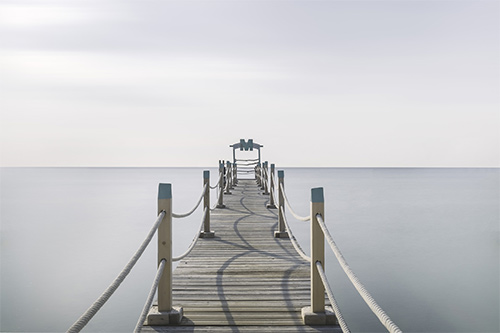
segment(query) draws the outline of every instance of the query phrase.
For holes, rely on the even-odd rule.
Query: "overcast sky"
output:
[[[500,166],[500,74],[499,1],[472,0],[468,1],[236,1],[10,0],[1,0],[0,5],[0,114],[1,162],[2,166],[215,166],[218,160],[232,158],[230,145],[245,137],[263,145],[263,158],[282,166]]]

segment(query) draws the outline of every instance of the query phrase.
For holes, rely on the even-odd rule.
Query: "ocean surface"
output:
[[[417,168],[284,168],[286,192],[295,211],[302,215],[308,215],[311,187],[325,187],[325,218],[331,233],[351,267],[375,299],[398,326],[405,332],[499,332],[499,277],[500,169]],[[156,218],[157,188],[160,182],[173,184],[173,211],[180,214],[191,209],[201,193],[203,168],[1,168],[0,173],[0,233],[1,239],[0,278],[0,332],[64,332],[86,310],[117,276],[142,242]],[[84,332],[130,332],[135,325],[146,298],[156,270],[156,238],[151,244],[125,281],[87,326]],[[347,323],[353,332],[385,332],[349,281],[326,245],[326,267],[329,280]],[[174,254],[180,255],[189,244],[201,220],[201,210],[188,218],[174,221]],[[296,221],[288,214],[292,228],[303,248],[309,253],[309,223]],[[216,182],[216,168],[211,168],[211,184]]]

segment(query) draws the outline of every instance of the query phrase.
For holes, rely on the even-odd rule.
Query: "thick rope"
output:
[[[143,326],[143,324],[150,309],[160,280],[162,276],[166,263],[166,259],[162,259],[157,270],[157,272],[149,293],[145,304],[140,317],[138,321],[134,330],[134,333],[140,333],[141,330]]]
[[[283,210],[281,206],[280,209],[282,215],[284,219],[284,223],[290,240],[291,240],[293,246],[298,254],[305,260],[309,262],[311,262],[311,257],[307,256],[298,243],[292,232],[285,215]]]
[[[310,216],[304,216],[306,217],[301,216],[294,212],[294,211],[291,207],[285,191],[282,184],[280,182],[279,187],[280,191],[282,192],[285,200],[285,203],[288,208],[292,214],[295,218],[301,221],[308,221],[310,220]]]
[[[339,249],[336,245],[326,226],[322,217],[319,213],[316,217],[323,232],[325,236],[327,241],[344,271],[368,306],[369,306],[372,311],[379,319],[382,324],[386,327],[389,332],[402,332],[399,328],[389,317],[376,302],[355,274],[350,268]]]
[[[319,274],[326,291],[332,307],[336,316],[343,333],[350,333],[350,331],[340,311],[340,309],[335,299],[327,278],[322,265],[320,261],[315,262]]]
[[[181,255],[177,257],[173,257],[172,260],[173,262],[178,261],[182,259],[188,255],[192,250],[196,244],[200,237],[200,233],[204,225],[204,222],[206,217],[209,212],[209,209],[205,209],[204,212],[200,227],[199,228],[192,241],[188,249]]]
[[[215,186],[210,186],[211,189],[214,189],[218,187],[220,182],[220,180],[223,175],[222,173],[219,173],[219,177]]]
[[[163,210],[158,216],[156,221],[143,242],[139,248],[119,275],[103,293],[87,310],[68,330],[69,333],[80,332],[85,326],[105,303],[124,280],[138,260],[144,251],[154,235],[165,215]]]
[[[172,217],[177,218],[183,218],[191,215],[199,206],[204,196],[206,189],[207,191],[208,182],[203,188],[202,194],[201,195],[197,203],[193,209],[187,213],[182,214],[178,214],[172,213]]]

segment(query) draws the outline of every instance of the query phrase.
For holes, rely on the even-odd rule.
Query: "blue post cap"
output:
[[[159,186],[158,195],[158,199],[171,199],[172,197],[171,184],[167,183],[160,183]]]
[[[270,165],[273,170],[275,168],[275,164],[273,163]]]
[[[284,171],[283,170],[279,170],[278,173],[278,178],[284,178]]]
[[[208,170],[204,170],[203,173],[203,178],[205,179],[210,178],[210,171]]]
[[[321,187],[317,188],[312,188],[311,191],[311,202],[316,203],[323,203],[324,201],[324,197],[323,188]]]

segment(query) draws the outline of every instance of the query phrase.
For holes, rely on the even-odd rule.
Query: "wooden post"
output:
[[[278,207],[279,211],[278,212],[278,230],[273,234],[277,238],[288,238],[288,235],[284,221],[284,215],[283,217],[285,206],[285,201],[283,193],[280,189],[279,194],[278,199],[279,197]],[[279,169],[278,174],[278,183],[284,187],[284,171]]]
[[[265,176],[265,163],[266,162],[262,163],[262,167],[260,169],[260,175],[261,181],[260,186],[261,184],[261,190],[265,190],[266,177]]]
[[[237,163],[235,163],[237,162],[233,163],[233,185],[236,186],[237,186],[237,181],[238,183],[237,176]]]
[[[233,179],[233,168],[231,162],[228,161],[227,164],[228,170],[229,188],[230,190],[233,189],[234,184]]]
[[[203,173],[203,185],[206,186],[205,192],[204,195],[204,211],[206,211],[206,214],[204,216],[204,229],[200,234],[200,238],[213,238],[215,233],[214,232],[210,230],[210,171],[206,169]]]
[[[263,184],[264,190],[264,195],[269,195],[269,189],[268,184],[269,180],[268,167],[268,161],[265,161],[264,163],[264,167],[263,171],[264,175],[264,186]]]
[[[325,308],[325,289],[315,263],[320,262],[324,269],[325,266],[324,253],[324,235],[316,216],[321,215],[324,221],[324,199],[323,188],[311,188],[310,221],[311,238],[310,242],[311,246],[311,306],[302,309],[302,316],[305,325],[323,325],[336,322],[335,315],[330,307]]]
[[[260,167],[260,163],[258,163],[255,167],[255,178],[258,186],[259,185],[260,187],[260,173],[259,169]]]
[[[161,211],[165,211],[165,215],[158,229],[158,265],[162,259],[166,259],[166,263],[163,274],[158,287],[158,308],[159,312],[164,312],[172,310],[172,203],[171,184],[159,184],[158,203],[158,215]]]
[[[158,214],[165,210],[165,215],[158,228],[158,267],[162,260],[166,260],[164,270],[158,286],[158,306],[150,311],[147,318],[147,325],[159,325],[178,324],[182,320],[183,310],[181,307],[173,307],[172,302],[172,195],[171,184],[166,184],[160,183],[158,193]]]
[[[323,232],[316,217],[318,214],[325,218],[324,213],[324,201],[323,188],[313,188],[311,191],[311,239],[310,241],[311,245],[311,306],[312,312],[324,312],[325,300],[325,290],[316,266],[316,262],[319,261],[324,267],[324,237]]]
[[[226,164],[226,169],[225,178],[226,182],[225,187],[225,193],[223,194],[232,194],[230,191],[230,185],[231,181],[230,172],[230,162],[227,161]]]
[[[216,207],[219,208],[225,208],[225,205],[223,204],[224,186],[224,166],[223,162],[219,161],[219,194],[218,203]]]
[[[276,209],[274,194],[275,196],[275,186],[274,182],[275,172],[275,164],[271,164],[270,179],[270,202],[267,207],[267,208]]]

